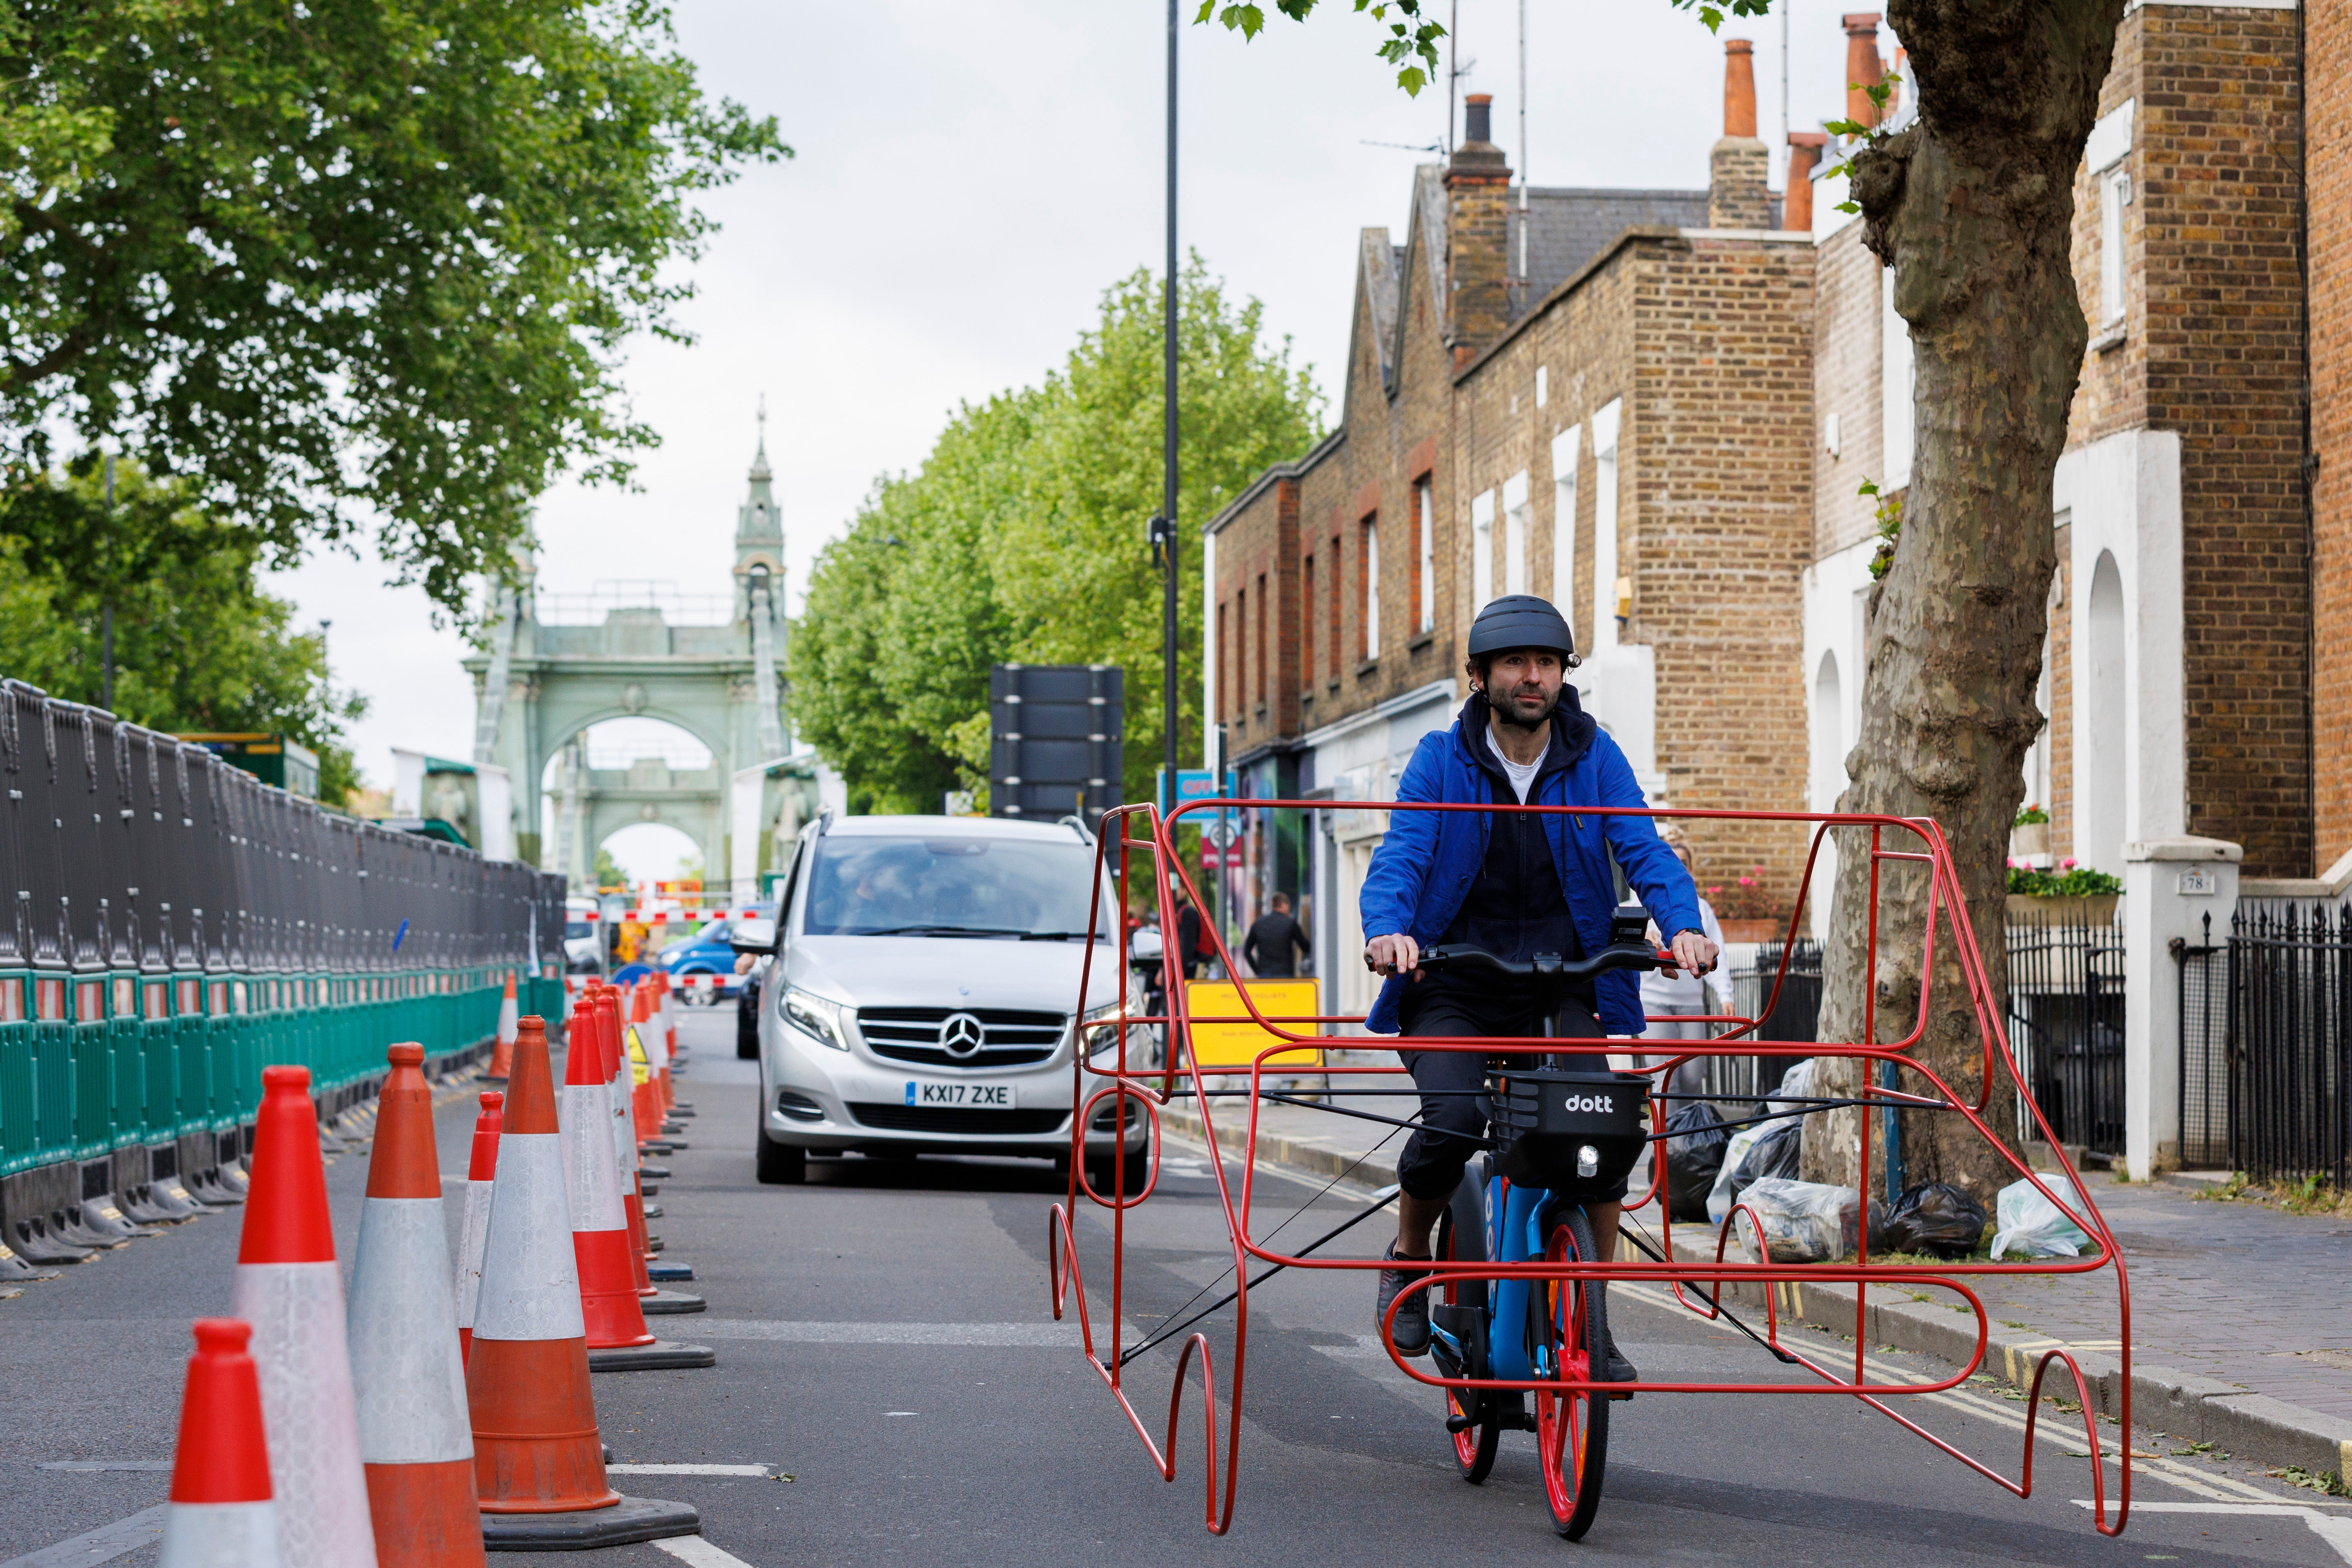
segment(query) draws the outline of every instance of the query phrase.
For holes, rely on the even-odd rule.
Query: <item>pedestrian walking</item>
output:
[[[1244,954],[1255,976],[1262,978],[1289,978],[1295,976],[1297,957],[1311,952],[1307,939],[1291,912],[1289,896],[1277,892],[1271,896],[1269,910],[1254,921],[1244,942]]]

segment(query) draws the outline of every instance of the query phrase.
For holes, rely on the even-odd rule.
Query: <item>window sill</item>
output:
[[[1426,650],[1433,644],[1433,629],[1420,632],[1407,643],[1408,652],[1417,655]]]
[[[2118,321],[2093,339],[2087,346],[2090,352],[2104,354],[2124,346],[2128,339],[2127,323]]]
[[[1355,676],[1360,680],[1376,672],[1378,668],[1378,658],[1363,658],[1355,668]]]

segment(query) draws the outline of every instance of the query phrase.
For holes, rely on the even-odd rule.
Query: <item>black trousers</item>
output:
[[[1412,1134],[1398,1162],[1398,1181],[1405,1194],[1423,1201],[1450,1197],[1478,1145],[1471,1141],[1485,1134],[1493,1107],[1484,1089],[1486,1057],[1475,1050],[1401,1050],[1400,1057],[1421,1093],[1421,1129]],[[1539,1034],[1543,1021],[1539,1009],[1499,999],[1447,994],[1432,996],[1411,1009],[1402,1032],[1407,1037],[1526,1037]],[[1607,1032],[1579,1000],[1571,998],[1559,1004],[1558,1037],[1601,1038]],[[1612,1201],[1622,1199],[1628,1187],[1622,1183]]]

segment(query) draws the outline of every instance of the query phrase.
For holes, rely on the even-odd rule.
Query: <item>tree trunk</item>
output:
[[[1909,324],[1916,363],[1916,454],[1891,568],[1870,594],[1860,737],[1850,757],[1843,810],[1936,818],[1948,838],[1997,1006],[2006,989],[2003,914],[2007,837],[2023,794],[2022,758],[2045,721],[2035,706],[2053,562],[2052,486],[2088,335],[2070,261],[2073,187],[2126,0],[1891,0],[1892,23],[1907,50],[1919,120],[1852,161],[1869,247],[1894,268],[1894,308]],[[1841,831],[1819,1038],[1860,1040],[1873,990],[1876,1041],[1901,1040],[1919,1018],[1928,879],[1924,867],[1897,861],[1882,865],[1875,973],[1864,974],[1870,866],[1867,832]],[[1969,1102],[1980,1092],[1983,1043],[1947,918],[1939,917],[1931,1008],[1914,1054]],[[1998,1152],[1954,1112],[1906,1111],[1899,1126],[1905,1182],[1951,1181],[1988,1203],[2011,1173]],[[1860,1112],[1845,1110],[1806,1118],[1803,1168],[1809,1179],[1856,1184]],[[1860,1088],[1863,1064],[1822,1058],[1816,1093],[1844,1097]],[[2015,1105],[1999,1065],[1985,1119],[2004,1138],[2015,1140]],[[1874,1186],[1884,1180],[1883,1122],[1872,1123]],[[1922,849],[1907,832],[1888,832],[1884,848]],[[1904,1089],[1927,1089],[1922,1076],[1904,1072]]]

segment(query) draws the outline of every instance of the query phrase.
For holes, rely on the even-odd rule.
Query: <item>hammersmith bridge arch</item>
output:
[[[540,594],[535,585],[535,558],[520,559],[517,585],[496,589],[489,648],[462,661],[474,679],[478,710],[473,765],[496,765],[509,776],[517,857],[568,876],[575,890],[592,888],[594,850],[614,832],[637,823],[660,823],[682,831],[700,848],[708,885],[748,896],[816,805],[814,759],[792,756],[781,672],[784,636],[783,531],[762,438],[749,474],[749,494],[738,511],[731,586],[728,595],[682,595],[669,584],[603,582],[589,595]],[[591,758],[583,738],[592,725],[625,717],[667,721],[709,750],[709,766],[684,766],[674,757]],[[427,760],[426,771],[471,772],[465,764]],[[542,794],[553,804],[553,835],[543,833]]]

